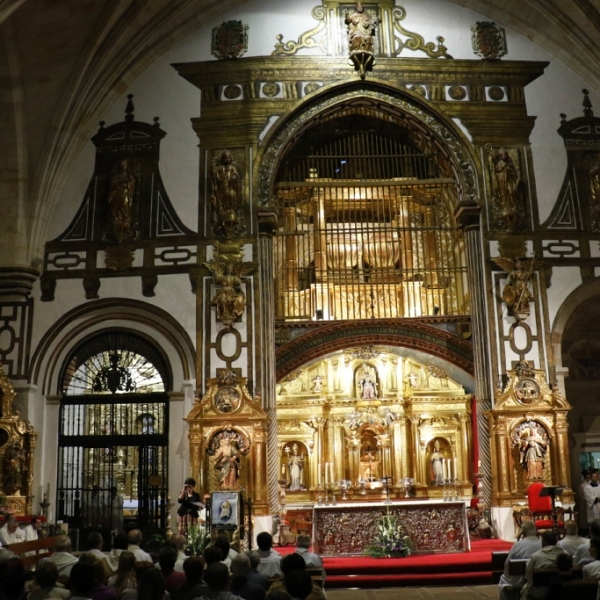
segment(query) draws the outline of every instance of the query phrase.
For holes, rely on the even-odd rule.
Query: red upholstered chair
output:
[[[529,508],[537,530],[552,529],[554,524],[552,514],[552,501],[550,496],[544,496],[540,497],[540,492],[546,486],[541,482],[537,482],[530,485],[527,491]],[[557,514],[558,518],[557,523],[560,532],[564,532],[564,512],[561,508],[557,508]]]

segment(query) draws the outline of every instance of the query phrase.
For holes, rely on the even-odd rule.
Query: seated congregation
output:
[[[142,531],[135,529],[126,534],[116,534],[110,552],[103,551],[103,537],[96,531],[88,536],[85,552],[72,552],[70,538],[66,535],[23,542],[20,534],[12,536],[0,549],[0,600],[35,600],[81,598],[92,600],[287,600],[295,599],[326,600],[322,587],[325,575],[320,558],[309,550],[310,536],[299,536],[297,551],[283,556],[274,550],[272,536],[264,531],[257,536],[258,549],[239,553],[232,549],[227,535],[219,535],[205,549],[202,556],[187,556],[184,550],[186,541],[184,536],[174,535],[155,553],[150,554],[142,549]],[[0,534],[3,541],[8,530]]]

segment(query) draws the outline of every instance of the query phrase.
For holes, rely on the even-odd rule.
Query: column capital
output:
[[[278,211],[274,208],[266,208],[258,211],[258,225],[260,236],[273,236],[278,224]]]

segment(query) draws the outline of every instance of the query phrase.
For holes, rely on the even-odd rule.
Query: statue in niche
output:
[[[504,148],[493,150],[491,146],[487,145],[490,167],[494,181],[494,201],[498,211],[500,219],[506,231],[513,232],[518,225],[523,202],[523,187],[520,175],[508,151]]]
[[[238,224],[239,218],[238,212],[242,206],[242,187],[240,175],[233,159],[232,153],[228,150],[224,150],[221,154],[219,158],[214,161],[212,167],[212,203],[219,226],[223,226],[228,237],[231,235]]]
[[[358,396],[362,399],[376,399],[378,395],[378,386],[376,378],[376,372],[374,368],[365,363],[363,363],[361,367],[356,371],[357,378]]]
[[[132,172],[130,160],[121,160],[116,170],[111,177],[109,183],[109,188],[108,203],[110,210],[112,222],[112,231],[115,240],[120,243],[133,236],[133,222],[134,200],[136,185],[136,178]]]
[[[373,41],[376,27],[379,23],[378,18],[372,18],[365,12],[362,2],[357,2],[355,10],[352,14],[347,10],[345,14],[345,22],[348,27],[349,48],[350,53],[359,52],[373,52]]]
[[[288,464],[290,483],[289,487],[290,491],[296,491],[304,489],[304,462],[305,460],[303,455],[299,453],[298,443],[294,443],[292,446],[290,455],[290,449],[286,446],[285,450],[288,457]]]
[[[528,282],[533,272],[540,265],[535,262],[535,256],[531,259],[519,259],[513,260],[506,258],[498,257],[491,260],[508,273],[508,280],[502,292],[502,299],[506,304],[509,312],[519,320],[526,318],[530,313],[529,303],[533,300],[533,295],[529,289]]]
[[[26,457],[21,440],[15,440],[10,444],[5,453],[4,460],[4,488],[10,493],[14,493],[24,487],[24,481],[26,466]]]
[[[315,393],[321,393],[323,390],[323,377],[320,375],[316,375],[316,376],[312,378],[312,382],[313,386],[312,391]]]
[[[246,297],[241,288],[242,281],[241,277],[250,271],[252,265],[245,263],[235,263],[215,260],[204,264],[212,273],[215,285],[219,286],[215,295],[212,300],[212,304],[216,306],[217,312],[217,321],[221,322],[226,326],[231,328],[232,324],[240,319],[244,312],[246,305]]]
[[[430,455],[431,477],[433,484],[438,485],[442,485],[444,482],[444,454],[441,450],[441,446],[439,440],[435,440],[434,445],[434,452]]]
[[[547,433],[541,425],[534,421],[525,421],[514,430],[512,437],[513,446],[518,447],[519,457],[519,464],[525,472],[527,481],[543,479],[543,474],[545,465],[549,442]]]
[[[237,485],[240,475],[241,455],[247,455],[250,450],[244,439],[237,431],[225,430],[215,435],[211,440],[209,447],[206,452],[212,458],[211,463],[213,467],[217,472],[220,489],[234,489]]]

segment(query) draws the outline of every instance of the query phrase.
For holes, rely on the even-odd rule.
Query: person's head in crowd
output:
[[[589,534],[591,538],[596,537],[600,537],[600,520],[596,519],[590,522],[588,526],[589,530]]]
[[[565,523],[565,534],[573,536],[578,534],[578,525],[576,521],[572,519],[571,520],[567,520]]]
[[[205,566],[206,564],[203,558],[198,556],[186,558],[183,563],[183,569],[188,583],[193,584],[201,582],[203,578]]]
[[[127,550],[128,546],[128,537],[125,533],[120,533],[115,536],[113,543],[113,548],[117,550]]]
[[[590,540],[590,554],[594,560],[600,560],[600,537],[595,537]]]
[[[249,550],[245,551],[245,553],[248,557],[250,561],[252,570],[256,570],[260,563],[260,556],[256,550]]]
[[[7,516],[5,526],[9,532],[10,533],[14,533],[18,527],[18,522],[16,518],[13,514],[11,514]]]
[[[127,587],[131,585],[131,583],[136,577],[135,567],[136,563],[135,555],[131,552],[127,551],[123,551],[119,556],[117,571],[115,572],[116,578],[113,584],[114,588],[118,595]]]
[[[217,592],[228,591],[230,582],[228,566],[221,562],[216,562],[208,565],[204,575],[204,579],[211,592]]]
[[[91,532],[87,538],[87,545],[88,549],[92,550],[93,549],[102,550],[103,544],[103,540],[102,535],[98,532]]]
[[[149,568],[144,571],[139,580],[137,590],[137,598],[141,600],[163,600],[165,595],[164,578],[161,572],[155,568]]]
[[[535,523],[532,521],[523,521],[521,525],[521,529],[522,531],[523,537],[537,537],[537,531]]]
[[[40,518],[38,517],[33,517],[30,523],[32,528],[36,531],[39,531],[42,527],[42,522]]]
[[[306,570],[306,563],[304,559],[300,554],[294,552],[289,554],[288,554],[281,559],[280,566],[281,570],[284,575],[294,570]]]
[[[65,535],[61,535],[56,538],[55,547],[55,551],[60,552],[71,552],[71,541],[69,537]]]
[[[171,573],[174,569],[175,564],[177,560],[177,551],[171,546],[165,546],[159,550],[159,563],[161,571],[165,573]]]
[[[221,562],[224,558],[223,554],[220,548],[214,545],[211,545],[206,547],[203,553],[203,556],[206,563],[207,567],[214,563]]]
[[[128,540],[129,544],[138,546],[141,544],[142,540],[142,531],[139,529],[132,529],[127,535]]]
[[[0,597],[4,600],[19,600],[23,594],[26,580],[26,574],[22,559],[14,557],[0,563]]]
[[[557,556],[556,563],[556,567],[559,572],[571,572],[573,565],[573,557],[568,554],[563,552]]]
[[[554,532],[547,530],[542,533],[541,537],[542,547],[551,546],[556,546],[558,540],[556,535]]]
[[[282,590],[276,590],[269,592],[266,596],[266,600],[292,600],[291,596],[286,592]]]
[[[54,588],[59,576],[57,567],[55,563],[49,560],[42,560],[37,564],[34,575],[34,578],[38,586],[43,589],[50,589]]]
[[[70,588],[72,596],[81,596],[85,598],[90,598],[92,592],[95,586],[95,569],[93,565],[79,561],[73,565],[70,573],[69,580]]]
[[[257,539],[257,544],[260,550],[265,551],[269,551],[272,547],[273,543],[273,539],[271,535],[267,532],[262,532],[257,535],[256,541]]]
[[[230,549],[230,543],[227,535],[222,534],[218,535],[214,542],[214,545],[221,549],[224,559],[228,557]]]
[[[311,545],[311,541],[312,541],[310,536],[306,534],[302,534],[298,536],[297,541],[297,547],[302,548],[308,549]]]
[[[79,562],[83,562],[89,564],[93,566],[95,571],[95,582],[96,586],[104,584],[105,580],[105,574],[103,566],[101,561],[94,555],[90,553],[83,553],[79,558]]]
[[[230,567],[231,572],[233,576],[240,577],[245,577],[249,573],[251,569],[251,565],[249,557],[243,553],[239,553],[232,559]]]
[[[313,586],[312,580],[309,574],[304,570],[295,569],[284,575],[284,584],[287,591],[294,599],[304,600],[312,592]]]
[[[155,565],[151,562],[145,561],[140,561],[135,563],[135,569],[134,567],[135,574],[135,578],[138,583],[145,572],[151,569],[156,569]]]
[[[169,541],[169,544],[173,546],[178,553],[183,552],[185,545],[185,537],[181,535],[177,534],[176,535],[172,535]]]

